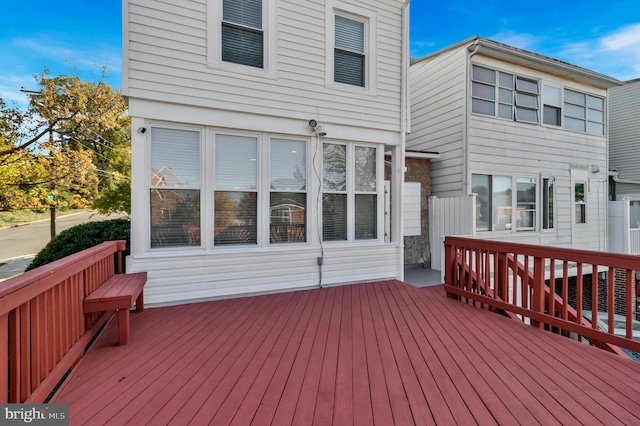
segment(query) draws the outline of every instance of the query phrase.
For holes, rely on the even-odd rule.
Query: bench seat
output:
[[[142,312],[144,308],[143,288],[147,279],[147,272],[140,272],[129,274],[116,274],[103,283],[84,299],[83,308],[85,313],[101,312],[113,310],[118,310],[118,341],[119,345],[124,345],[129,342],[130,332],[130,316],[129,311],[135,300],[136,306],[136,312]]]

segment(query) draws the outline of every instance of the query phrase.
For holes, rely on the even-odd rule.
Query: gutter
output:
[[[640,185],[640,181],[629,180],[627,179],[622,179],[618,177],[619,173],[620,172],[614,171],[609,172],[609,173],[612,178],[614,182],[624,184],[631,184]]]

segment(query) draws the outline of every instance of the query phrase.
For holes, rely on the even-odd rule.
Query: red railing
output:
[[[534,326],[581,340],[585,337],[591,344],[616,353],[624,354],[618,347],[640,353],[640,323],[637,319],[635,271],[640,271],[640,256],[510,243],[458,237],[445,237],[445,287],[447,294],[529,323]],[[616,328],[616,323],[625,325]]]
[[[0,363],[0,403],[39,403],[44,401],[67,372],[83,355],[87,346],[103,324],[108,320],[109,314],[83,314],[83,298],[116,273],[121,273],[126,241],[110,241],[56,261],[0,283]]]

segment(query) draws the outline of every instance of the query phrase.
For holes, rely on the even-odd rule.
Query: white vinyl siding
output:
[[[374,141],[399,145],[402,62],[401,3],[385,0],[368,2],[366,8],[359,7],[362,2],[346,1],[337,3],[320,1],[263,0],[263,20],[265,60],[263,69],[221,61],[220,36],[222,16],[221,0],[175,4],[169,2],[140,0],[129,4],[128,13],[126,74],[122,89],[127,97],[183,105],[191,105],[224,111],[280,117],[307,122],[313,116],[321,116],[325,122],[343,126],[356,126],[382,132]],[[365,88],[333,83],[333,70],[327,78],[327,55],[333,60],[333,47],[327,46],[327,33],[335,33],[333,23],[321,18],[327,13],[329,7],[333,17],[338,12],[348,16],[367,18],[367,83]],[[209,115],[207,124],[226,126],[229,120],[222,114]],[[327,82],[340,87],[327,90]],[[363,134],[363,141],[373,139]],[[335,36],[329,42],[333,45]]]
[[[609,110],[610,166],[610,170],[617,170],[621,179],[636,181],[640,181],[640,118],[640,79],[625,82],[623,86],[610,89],[609,104]],[[616,189],[618,196],[629,195],[635,198],[640,198],[640,185],[628,185],[616,184]]]
[[[422,222],[421,189],[421,182],[404,182],[404,236],[418,236],[422,235]]]

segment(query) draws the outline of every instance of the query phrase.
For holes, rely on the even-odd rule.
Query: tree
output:
[[[51,76],[46,68],[43,73],[35,77],[39,91],[26,91],[31,101],[26,111],[10,108],[0,99],[0,209],[6,210],[50,207],[52,215],[52,235],[55,234],[55,211],[56,207],[71,206],[84,207],[90,203],[100,189],[110,188],[128,178],[128,168],[130,164],[130,154],[128,133],[129,121],[126,115],[126,104],[119,92],[102,82],[92,83],[70,75]],[[103,177],[108,175],[108,179],[98,179],[98,173]],[[114,183],[113,176],[120,178]]]

